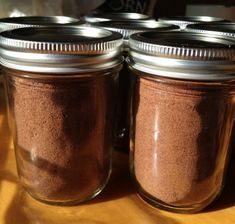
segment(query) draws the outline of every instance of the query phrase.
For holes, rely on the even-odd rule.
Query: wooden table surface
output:
[[[129,176],[128,165],[128,154],[115,152],[114,157],[113,172],[110,180],[103,192],[94,199],[86,203],[75,206],[63,207],[47,205],[37,201],[29,196],[22,188],[18,181],[16,169],[14,153],[11,136],[8,129],[2,93],[1,92],[0,102],[0,224],[93,224],[105,224],[109,223],[116,224],[192,224],[235,224],[235,155],[230,162],[226,185],[222,194],[219,199],[210,206],[200,213],[187,215],[183,214],[177,214],[163,211],[150,206],[140,199],[136,193]]]

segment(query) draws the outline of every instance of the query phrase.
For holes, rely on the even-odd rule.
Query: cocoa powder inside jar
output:
[[[111,152],[113,137],[114,101],[117,75],[115,72],[113,75],[105,76],[100,75],[95,77],[74,79],[62,78],[58,79],[30,79],[12,75],[5,78],[8,79],[9,98],[11,117],[14,117],[14,128],[16,155],[19,175],[23,184],[32,195],[37,198],[44,201],[56,203],[56,201],[62,202],[75,201],[82,201],[94,196],[103,188],[107,181],[110,172]],[[10,71],[6,72],[9,76]]]
[[[191,206],[195,204],[213,200],[220,190],[222,183],[224,172],[224,167],[231,130],[232,105],[232,98],[228,93],[231,89],[214,85],[205,85],[202,83],[186,82],[167,79],[155,79],[135,76],[136,81],[134,89],[133,104],[133,120],[134,132],[131,137],[134,145],[134,151],[133,166],[136,180],[140,193],[144,191],[144,196],[159,202],[175,206]]]

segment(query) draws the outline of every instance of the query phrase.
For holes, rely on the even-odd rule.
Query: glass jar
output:
[[[158,18],[159,23],[160,22],[177,25],[178,27],[179,25],[181,29],[185,29],[187,25],[193,24],[204,23],[218,23],[229,22],[229,21],[222,18],[206,16],[174,16],[170,17],[162,17]]]
[[[7,97],[14,142],[18,172],[21,182],[27,191],[35,198],[46,203],[57,204],[75,204],[93,198],[104,188],[109,178],[111,170],[111,156],[113,144],[115,109],[118,81],[118,75],[123,60],[121,54],[122,36],[118,33],[95,28],[60,27],[26,28],[3,32],[0,37],[1,51],[1,61],[7,93]]]
[[[195,212],[201,210],[213,201],[221,191],[225,175],[229,152],[229,145],[234,117],[235,87],[235,74],[234,70],[235,42],[230,39],[200,34],[183,32],[171,32],[162,33],[146,32],[132,35],[130,39],[130,54],[128,61],[132,74],[131,124],[131,150],[130,166],[133,179],[139,193],[145,200],[157,207],[171,211],[185,213]]]
[[[191,24],[186,27],[186,31],[193,32],[201,33],[205,33],[213,35],[219,35],[228,37],[235,38],[235,23],[231,22],[227,23],[205,23],[195,24]]]
[[[18,28],[29,27],[51,26],[60,25],[81,25],[85,23],[78,18],[63,16],[24,16],[22,17],[14,17],[4,18],[0,18],[0,32],[1,32]]]
[[[115,137],[115,142],[114,144],[115,148],[120,150],[124,152],[129,152],[129,124],[130,126],[129,117],[129,106],[130,100],[129,94],[130,78],[127,63],[124,61],[122,70],[120,71],[119,82],[119,86],[118,109],[116,123],[117,121],[117,131]],[[113,31],[118,32],[122,34],[124,39],[123,50],[123,54],[126,59],[127,54],[128,56],[129,46],[128,42],[131,34],[140,32],[149,31],[153,30],[157,32],[172,31],[179,30],[179,27],[174,25],[161,23],[151,20],[136,21],[132,20],[120,21],[113,21],[105,21],[94,23],[93,22],[92,26],[101,27]]]
[[[134,20],[132,19],[128,20],[118,21],[110,19],[110,21],[104,21],[96,22],[92,23],[92,26],[103,28],[113,31],[121,33],[123,35],[124,43],[123,50],[128,53],[129,49],[129,43],[128,45],[129,38],[132,34],[140,32],[153,31],[160,32],[171,31],[175,31],[180,29],[180,27],[176,25],[169,24],[155,21],[150,19],[148,20]]]
[[[89,24],[92,24],[97,22],[110,21],[134,21],[138,20],[139,21],[148,20],[151,18],[147,15],[138,13],[130,12],[107,12],[101,13],[97,12],[93,12],[84,16],[85,21]]]

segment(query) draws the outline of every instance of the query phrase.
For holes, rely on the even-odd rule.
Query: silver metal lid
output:
[[[186,27],[186,31],[191,31],[201,33],[206,33],[214,35],[219,35],[226,36],[230,37],[235,38],[235,23],[202,23],[198,24],[193,24],[189,25]]]
[[[31,27],[50,26],[62,24],[60,25],[79,25],[84,24],[84,22],[77,18],[62,16],[30,16],[28,17],[21,17],[1,18],[0,21],[0,32],[2,32],[8,30],[17,29],[15,28]]]
[[[127,62],[134,68],[152,75],[156,75],[181,79],[200,80],[215,80],[235,78],[235,40],[229,38],[196,33],[190,32],[146,32],[142,33],[138,33],[131,35],[129,43],[130,45],[130,55]]]
[[[0,35],[0,42],[1,64],[6,67],[19,70],[43,73],[75,73],[87,71],[96,71],[111,68],[121,63],[122,62],[121,51],[122,42],[123,42],[121,34],[107,30],[97,28],[87,27],[63,26],[55,26],[52,27],[22,28],[3,32]]]
[[[124,21],[129,20],[127,21],[134,20],[147,20],[151,18],[149,16],[144,14],[134,13],[122,12],[124,13],[91,13],[85,16],[84,18],[86,22],[91,23],[106,21]]]
[[[184,29],[187,25],[192,24],[194,24],[206,22],[208,23],[209,22],[229,22],[229,21],[222,18],[206,16],[175,16],[173,17],[163,17],[158,19],[158,21],[166,23],[168,23],[180,26],[181,29]]]
[[[140,21],[142,20],[136,20],[138,21],[132,20],[134,21],[106,21],[94,23],[91,25],[95,26],[102,27],[106,29],[118,32],[122,34],[124,38],[125,39],[129,39],[130,35],[134,33],[148,31],[154,30],[159,32],[164,31],[178,30],[179,28],[180,27],[175,25],[163,23],[151,20],[146,20]]]

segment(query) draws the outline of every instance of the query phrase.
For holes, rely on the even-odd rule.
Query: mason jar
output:
[[[51,26],[60,25],[80,25],[84,24],[84,22],[78,18],[63,16],[26,16],[24,17],[14,17],[4,18],[0,18],[0,32],[1,32],[18,28],[29,27]]]
[[[201,33],[205,33],[213,35],[225,36],[228,37],[235,38],[235,23],[233,22],[229,22],[231,23],[205,23],[195,24],[191,24],[186,27],[186,31]]]
[[[129,105],[130,101],[129,96],[130,77],[129,75],[127,63],[124,61],[122,70],[120,71],[119,82],[119,91],[117,116],[116,120],[117,124],[116,130],[117,129],[115,137],[115,142],[114,144],[115,148],[120,150],[124,152],[129,152],[129,124],[130,126],[129,117]],[[93,23],[92,26],[103,28],[113,31],[118,32],[122,34],[124,39],[123,50],[123,55],[125,59],[128,54],[129,49],[129,45],[128,41],[131,34],[140,32],[149,31],[153,30],[157,32],[172,31],[179,30],[179,27],[174,25],[161,23],[151,20],[135,20],[117,21],[104,21]]]
[[[128,52],[129,50],[129,46],[128,42],[131,35],[132,34],[140,32],[153,31],[153,30],[157,32],[174,31],[178,30],[181,28],[179,26],[165,23],[159,22],[152,20],[128,20],[128,19],[121,21],[111,20],[110,18],[110,21],[104,21],[96,22],[92,23],[92,26],[98,27],[102,28],[121,33],[123,36],[124,41],[124,45],[123,48],[124,52]]]
[[[97,22],[110,21],[138,21],[149,20],[150,18],[149,16],[144,14],[131,12],[102,12],[104,13],[98,12],[92,12],[84,16],[84,20],[89,24],[92,24]]]
[[[229,21],[222,18],[217,17],[205,16],[174,16],[170,17],[162,17],[158,18],[158,21],[170,24],[172,24],[180,26],[181,29],[185,29],[187,25],[193,24],[204,23],[218,23],[229,22]]]
[[[67,27],[59,26],[56,27],[26,28],[3,32],[0,37],[1,55],[1,62],[7,94],[7,98],[12,129],[18,172],[20,181],[30,195],[43,202],[61,205],[74,204],[85,201],[94,197],[104,188],[109,178],[111,170],[111,158],[113,143],[115,111],[118,82],[118,75],[123,60],[121,53],[122,38],[121,34],[96,28],[78,27]]]
[[[229,145],[234,117],[235,87],[235,41],[227,38],[187,32],[167,32],[163,33],[145,32],[131,35],[129,43],[130,47],[130,55],[127,60],[132,74],[132,79],[130,153],[130,167],[133,180],[140,195],[148,202],[157,207],[174,212],[188,213],[199,211],[211,203],[219,194],[223,187],[229,153]]]

